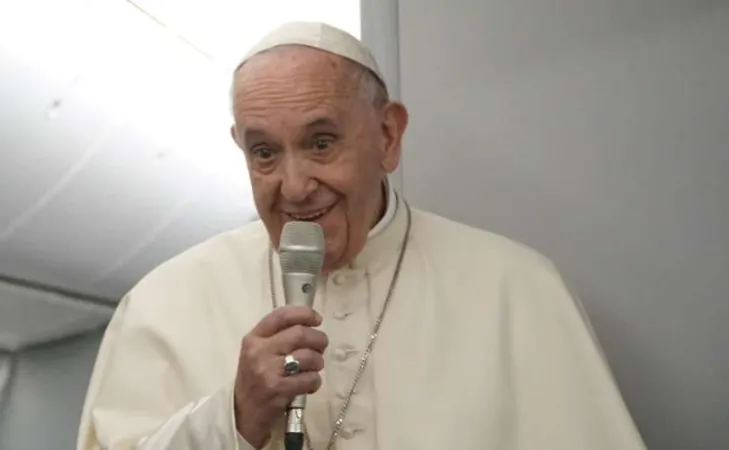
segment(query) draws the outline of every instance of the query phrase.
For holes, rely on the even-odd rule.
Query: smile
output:
[[[332,205],[318,210],[308,212],[286,213],[285,214],[294,220],[301,221],[313,221],[318,219],[322,217],[330,211],[335,205]]]

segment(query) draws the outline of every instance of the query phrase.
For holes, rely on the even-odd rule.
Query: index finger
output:
[[[252,334],[262,337],[270,337],[283,330],[293,326],[298,325],[313,327],[319,326],[322,322],[321,315],[308,306],[290,305],[277,308],[263,318],[252,330]]]

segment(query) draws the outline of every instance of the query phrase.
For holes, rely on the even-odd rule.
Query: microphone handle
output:
[[[288,407],[287,410],[287,418],[284,438],[285,450],[303,450],[304,419],[304,410],[306,402],[306,395],[300,395],[295,397]]]
[[[316,287],[316,275],[305,273],[285,273],[283,276],[284,292],[287,305],[305,305],[311,307],[313,303]],[[304,411],[306,404],[306,395],[297,395],[287,407],[287,417],[284,438],[285,450],[303,450],[304,434]]]

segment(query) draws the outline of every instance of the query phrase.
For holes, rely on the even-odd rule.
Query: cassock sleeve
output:
[[[176,383],[179,349],[175,349],[145,316],[150,311],[133,302],[131,294],[121,301],[106,331],[100,347],[83,408],[76,450],[254,450],[236,431],[233,409],[233,386],[223,386],[217,391],[179,407],[181,400],[170,386]]]
[[[645,446],[625,404],[601,347],[581,303],[550,262],[536,270],[534,276],[526,277],[511,285],[516,329],[512,336],[514,362],[515,410],[519,419],[516,432],[518,449],[536,449],[645,450]]]

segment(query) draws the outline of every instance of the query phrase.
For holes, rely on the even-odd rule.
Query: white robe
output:
[[[529,450],[644,450],[644,445],[627,410],[586,317],[550,261],[526,247],[504,238],[413,209],[411,235],[401,274],[373,352],[345,420],[336,450],[451,450],[462,449]],[[104,336],[84,406],[77,449],[246,450],[252,448],[236,432],[233,416],[233,385],[241,337],[272,309],[267,261],[268,235],[258,221],[209,240],[168,261],[144,278],[121,302]],[[314,307],[325,317],[322,327],[329,337],[322,388],[307,400],[306,421],[315,450],[324,450],[336,416],[358,368],[363,350],[388,290],[406,224],[406,210],[401,202],[390,222],[371,238],[352,266],[320,280]],[[282,449],[280,425],[266,449]],[[277,259],[273,262],[279,303],[283,302]]]

